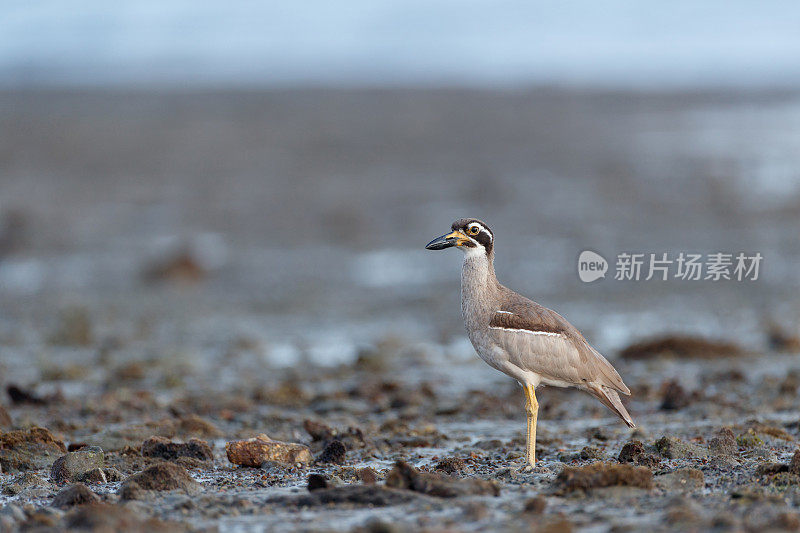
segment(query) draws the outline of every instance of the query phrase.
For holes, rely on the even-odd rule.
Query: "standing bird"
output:
[[[440,250],[456,246],[464,252],[461,279],[461,312],[471,342],[479,356],[488,364],[518,381],[524,390],[527,406],[527,435],[526,458],[530,467],[535,466],[535,447],[538,404],[534,389],[541,384],[562,387],[575,387],[593,395],[631,427],[636,426],[619,398],[618,392],[629,395],[630,391],[612,365],[586,341],[580,332],[559,314],[512,291],[498,282],[494,270],[494,236],[486,224],[476,219],[458,219],[451,225],[452,232],[435,239],[425,247],[430,250]]]

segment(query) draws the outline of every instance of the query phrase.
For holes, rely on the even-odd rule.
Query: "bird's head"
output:
[[[471,218],[463,218],[453,222],[450,233],[441,236],[433,240],[426,245],[426,249],[433,250],[440,250],[452,247],[460,247],[466,254],[481,253],[490,254],[493,247],[493,235],[491,231],[485,223],[477,219]]]

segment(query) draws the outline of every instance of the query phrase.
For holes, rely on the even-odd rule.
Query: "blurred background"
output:
[[[466,0],[303,2],[142,1],[131,3],[6,2],[0,27],[0,369],[8,380],[35,381],[42,365],[94,357],[98,345],[124,358],[176,358],[210,382],[219,387],[256,368],[351,362],[366,346],[388,336],[435,345],[437,350],[480,365],[463,333],[458,304],[460,253],[428,253],[422,248],[460,216],[485,219],[496,234],[496,267],[500,281],[565,315],[611,358],[628,343],[658,333],[679,332],[733,340],[755,350],[766,347],[770,328],[797,332],[800,274],[800,4],[789,1],[587,1],[547,2]],[[612,261],[618,252],[759,252],[765,257],[755,282],[617,281],[579,282],[575,262],[582,249],[593,249]],[[249,356],[227,375],[232,345]]]

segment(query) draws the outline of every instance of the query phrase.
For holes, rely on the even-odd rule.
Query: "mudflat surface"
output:
[[[41,426],[66,445],[100,446],[117,480],[86,481],[104,507],[55,508],[54,497],[64,486],[49,480],[52,457],[37,447],[34,469],[7,461],[0,476],[0,526],[15,529],[36,525],[241,530],[420,530],[552,527],[596,531],[634,529],[796,529],[798,477],[790,462],[797,446],[800,369],[797,340],[800,245],[799,98],[793,94],[624,94],[564,92],[321,91],[197,94],[31,92],[0,95],[0,385],[19,387],[0,398],[2,431]],[[421,248],[461,215],[482,217],[496,233],[497,274],[503,283],[567,316],[616,366],[633,393],[627,405],[639,428],[630,431],[590,397],[576,390],[540,389],[539,468],[524,473],[524,401],[517,385],[479,361],[465,337],[458,312],[459,253],[426,251]],[[586,248],[610,258],[621,252],[762,252],[763,271],[757,282],[578,280],[575,259]],[[200,484],[190,490],[144,493],[120,488],[126,478],[163,459],[141,455],[143,442],[155,434],[180,442],[196,437],[211,445],[213,460],[174,459]],[[238,468],[226,458],[225,443],[263,433],[276,440],[306,444],[317,459],[332,439],[344,444],[344,462]],[[398,460],[458,481],[490,481],[497,491],[448,497],[383,485]],[[670,333],[734,342],[741,350],[698,346],[684,358],[662,353],[620,358],[620,350],[645,337]],[[601,462],[616,465],[628,441],[639,440],[621,458],[652,472],[651,483],[608,464],[587,481],[588,473],[562,470]],[[323,474],[332,492],[307,492],[308,475]],[[376,484],[365,484],[365,467],[374,469]],[[308,420],[331,429],[314,433]]]

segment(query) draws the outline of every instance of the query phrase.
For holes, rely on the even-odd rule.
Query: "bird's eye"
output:
[[[471,226],[469,229],[469,234],[472,235],[476,235],[479,233],[480,229],[478,226]]]

